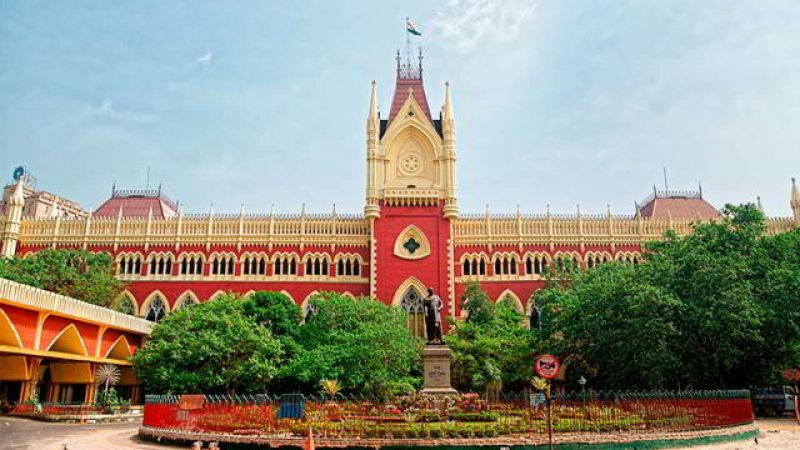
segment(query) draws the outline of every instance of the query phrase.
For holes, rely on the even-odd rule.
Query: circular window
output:
[[[420,172],[422,168],[422,162],[418,155],[413,154],[409,154],[402,158],[400,165],[402,172],[408,175],[412,175],[416,174]]]

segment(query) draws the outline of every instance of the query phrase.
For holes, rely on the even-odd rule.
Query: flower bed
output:
[[[200,401],[180,402],[178,397],[148,397],[145,407],[144,426],[153,428],[203,433],[222,433],[273,436],[284,438],[304,437],[311,428],[318,437],[334,439],[398,439],[489,438],[500,436],[529,436],[546,434],[548,427],[548,411],[545,405],[532,404],[529,396],[510,397],[499,401],[486,401],[473,394],[463,394],[459,396],[424,396],[416,394],[383,402],[365,399],[309,400],[303,402],[304,415],[294,418],[279,418],[280,399],[263,396],[241,397],[199,397]],[[554,433],[576,433],[685,431],[721,428],[751,423],[753,419],[747,391],[708,392],[595,394],[581,397],[569,396],[553,398],[550,407],[550,424]]]

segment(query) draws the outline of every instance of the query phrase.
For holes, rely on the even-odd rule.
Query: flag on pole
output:
[[[410,18],[407,18],[406,23],[406,28],[407,32],[413,35],[417,36],[421,36],[422,33],[417,30],[409,19]]]
[[[308,435],[305,441],[303,446],[303,450],[315,450],[315,446],[313,436],[312,428],[310,426],[308,430]]]

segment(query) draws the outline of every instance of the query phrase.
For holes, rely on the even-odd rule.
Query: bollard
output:
[[[202,441],[195,441],[192,446],[192,450],[201,450],[203,446],[203,445]]]

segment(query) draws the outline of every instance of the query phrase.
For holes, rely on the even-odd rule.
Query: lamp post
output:
[[[578,383],[581,387],[582,397],[582,405],[585,410],[585,386],[587,382],[586,378],[582,375],[581,375],[578,381]]]

